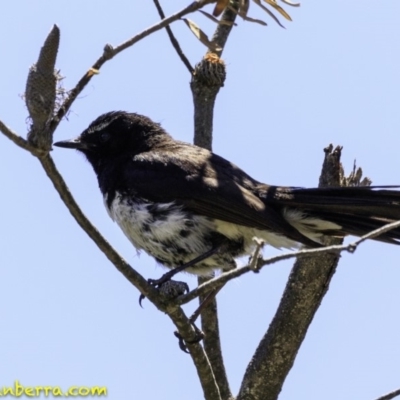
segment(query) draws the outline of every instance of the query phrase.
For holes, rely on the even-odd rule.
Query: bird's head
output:
[[[92,122],[87,129],[83,131],[81,135],[74,139],[54,143],[55,146],[79,150],[84,153],[93,166],[106,159],[127,155],[133,155],[150,150],[159,143],[171,139],[162,127],[147,117],[137,114],[117,111],[107,113],[102,115]]]

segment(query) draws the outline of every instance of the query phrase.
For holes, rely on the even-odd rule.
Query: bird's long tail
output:
[[[398,186],[382,186],[378,187],[359,187],[325,188],[306,189],[298,188],[270,187],[267,196],[268,203],[279,207],[288,221],[301,232],[312,239],[318,241],[321,235],[338,236],[352,235],[362,236],[389,223],[400,220],[400,190],[392,190]],[[400,244],[400,227],[379,235],[375,240],[396,244]]]

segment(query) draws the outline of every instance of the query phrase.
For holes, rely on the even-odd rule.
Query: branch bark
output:
[[[222,15],[221,20],[226,21],[228,25],[219,24],[213,36],[212,42],[221,49],[217,52],[208,51],[202,61],[195,66],[190,86],[192,91],[194,104],[194,144],[207,149],[212,150],[212,144],[213,116],[215,100],[220,89],[224,84],[226,74],[224,62],[219,58],[222,52],[230,33],[237,14],[227,9]],[[221,394],[222,400],[227,400],[232,398],[232,394],[230,389],[223,359],[220,338],[218,318],[218,310],[215,296],[208,306],[204,308],[201,314],[202,328],[204,335],[204,348],[210,360]],[[204,293],[199,297],[200,305],[206,298],[208,293]],[[199,286],[204,283],[209,279],[200,277],[198,281]],[[237,8],[238,4],[236,1],[233,6]]]
[[[380,397],[377,399],[375,400],[391,400],[396,397],[400,396],[400,389],[389,393],[385,395]]]
[[[188,70],[190,74],[192,74],[194,70],[190,62],[182,50],[178,41],[174,35],[170,26],[168,24],[165,28],[166,30],[172,45],[176,51],[179,57],[185,66]],[[165,15],[160,3],[159,0],[153,0],[161,19],[165,19]]]
[[[276,400],[282,388],[284,382],[294,362],[295,358],[315,314],[319,307],[334,274],[339,260],[340,254],[324,253],[318,256],[306,259],[298,258],[294,265],[277,311],[268,330],[262,339],[249,364],[244,376],[237,400]],[[336,148],[333,152],[331,147],[325,150],[325,158],[319,183],[319,187],[334,186],[340,186],[342,182],[342,168],[340,162],[341,148]],[[326,244],[330,245],[342,243],[340,239],[329,239]]]

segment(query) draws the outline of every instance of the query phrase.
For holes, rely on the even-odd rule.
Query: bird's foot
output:
[[[185,294],[185,293],[189,292],[189,287],[187,283],[186,282],[170,280],[163,283],[158,286],[158,289],[160,293],[161,294],[168,299],[174,299],[181,295]]]
[[[158,289],[160,294],[168,299],[173,299],[188,292],[189,292],[189,287],[186,282],[178,281],[171,280],[169,277],[165,278],[166,274],[164,274],[161,278],[157,280],[149,279],[148,283]],[[142,293],[139,298],[139,303],[142,308],[142,301],[146,298]]]
[[[190,353],[187,347],[187,343],[192,344],[200,342],[204,337],[204,333],[196,326],[194,322],[190,321],[194,329],[195,333],[194,338],[190,340],[185,340],[178,331],[175,331],[174,334],[178,339],[178,343],[181,350],[186,353]]]

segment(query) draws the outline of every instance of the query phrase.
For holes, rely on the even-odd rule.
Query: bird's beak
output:
[[[73,139],[64,141],[60,141],[52,144],[54,145],[54,146],[66,148],[81,150],[89,150],[93,148],[93,145],[81,141],[80,137]]]

